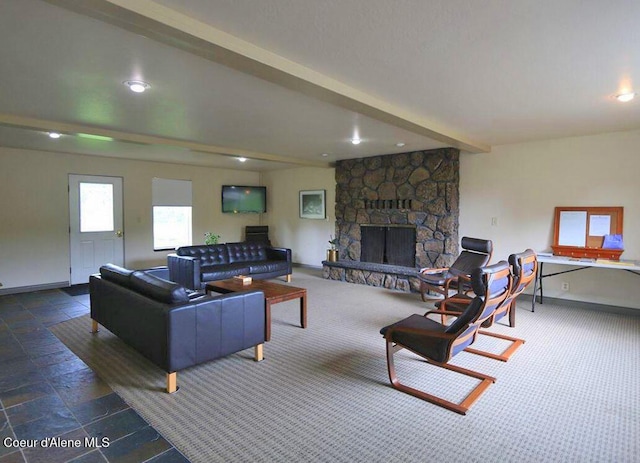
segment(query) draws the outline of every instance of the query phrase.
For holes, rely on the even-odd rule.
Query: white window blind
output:
[[[153,206],[192,206],[192,182],[189,180],[180,180],[157,178],[153,178],[152,183],[152,188]]]
[[[153,240],[154,250],[166,250],[192,244],[192,183],[188,180],[181,180],[153,178],[152,183],[153,229]]]

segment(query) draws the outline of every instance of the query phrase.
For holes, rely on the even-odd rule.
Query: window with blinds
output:
[[[174,249],[178,247],[192,244],[192,182],[188,180],[181,180],[153,178],[152,183],[153,246],[156,251]]]

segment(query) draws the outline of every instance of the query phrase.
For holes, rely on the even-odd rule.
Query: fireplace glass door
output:
[[[409,267],[415,267],[415,243],[416,235],[414,227],[404,226],[361,226],[361,261]]]

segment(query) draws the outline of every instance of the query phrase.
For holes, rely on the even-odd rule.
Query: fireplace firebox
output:
[[[411,267],[415,267],[416,239],[416,230],[415,226],[402,225],[361,225],[361,253],[360,262],[366,262],[395,265],[400,266]]]

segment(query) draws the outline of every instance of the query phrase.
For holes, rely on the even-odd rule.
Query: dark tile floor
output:
[[[27,462],[147,462],[160,463],[189,462],[186,458],[131,408],[104,382],[51,333],[47,327],[89,312],[89,295],[71,296],[58,289],[20,294],[0,296],[0,463]]]

